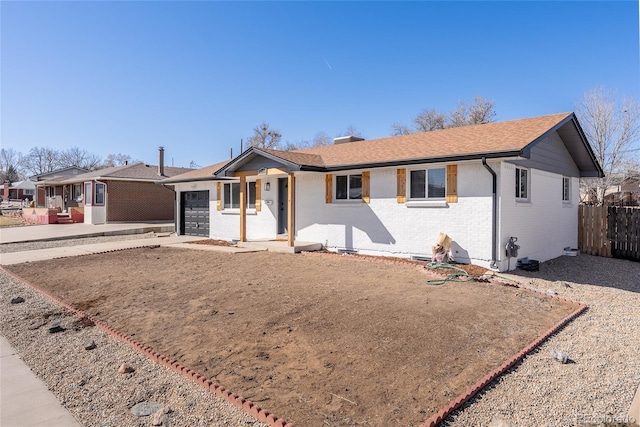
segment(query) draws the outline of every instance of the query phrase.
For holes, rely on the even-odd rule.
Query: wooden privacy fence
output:
[[[583,253],[600,256],[619,258],[640,261],[640,207],[623,207],[589,206],[581,205],[579,209],[578,232],[579,249]]]

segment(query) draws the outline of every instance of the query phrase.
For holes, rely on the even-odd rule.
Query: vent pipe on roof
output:
[[[160,176],[164,176],[164,147],[160,146],[159,149],[159,155],[158,174]]]
[[[338,137],[334,138],[334,145],[339,144],[353,142],[359,141],[363,141],[365,139],[360,137],[349,135],[347,136]]]

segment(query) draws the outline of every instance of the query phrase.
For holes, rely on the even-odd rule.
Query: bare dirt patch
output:
[[[291,422],[306,426],[346,426],[419,425],[435,411],[571,312],[572,308],[551,299],[518,289],[489,284],[450,282],[441,286],[428,286],[424,269],[376,262],[364,258],[323,255],[293,255],[264,252],[234,254],[170,248],[140,249],[9,266],[10,270],[143,343]]]

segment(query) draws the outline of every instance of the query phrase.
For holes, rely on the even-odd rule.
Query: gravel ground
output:
[[[627,412],[640,379],[640,263],[582,255],[577,257],[561,257],[541,265],[540,272],[521,272],[517,278],[526,286],[544,292],[554,290],[559,296],[587,303],[589,309],[473,399],[469,404],[452,414],[442,426],[569,426],[578,425],[601,426],[628,421]],[[56,304],[0,272],[0,331],[14,346],[26,362],[82,424],[89,426],[149,426],[149,417],[135,418],[128,411],[137,402],[149,400],[168,405],[174,411],[168,415],[172,425],[263,426],[250,416],[221,400],[191,381],[150,360],[95,327],[74,327],[76,317],[67,313]],[[554,348],[569,355],[570,362],[562,365],[549,355]],[[67,331],[49,335],[48,328],[55,319],[61,319]],[[137,369],[133,374],[121,374],[116,371],[123,362]],[[12,295],[23,295],[25,303],[13,305],[8,301]],[[84,351],[83,342],[94,339],[98,348]]]
[[[0,319],[0,331],[19,353],[24,361],[70,411],[82,425],[107,427],[114,426],[152,426],[151,417],[135,417],[129,410],[138,402],[151,401],[170,407],[171,411],[164,426],[221,426],[266,427],[249,415],[216,396],[196,383],[149,359],[95,326],[82,326],[76,316],[37,292],[0,272]],[[56,319],[66,331],[53,334],[49,333],[49,328]],[[122,374],[117,370],[124,362],[135,369],[134,373]],[[11,296],[21,295],[26,301],[20,304],[10,304]],[[84,345],[89,339],[95,341],[96,349],[85,350]]]
[[[640,263],[616,259],[580,255],[576,257],[561,257],[542,264],[539,272],[520,272],[517,278],[525,286],[544,292],[552,290],[562,297],[586,303],[588,310],[547,341],[540,347],[460,410],[452,414],[442,425],[449,426],[485,426],[493,421],[493,425],[512,426],[571,426],[575,425],[604,426],[632,425],[628,417],[628,410],[640,380]],[[563,365],[552,358],[550,352],[555,349],[569,355],[570,362]]]
[[[78,238],[48,241],[36,241],[20,243],[14,243],[0,244],[0,253],[9,253],[33,250],[73,246],[78,246],[98,243],[102,243],[116,241],[141,239],[146,238],[153,237],[157,234],[151,231],[150,233],[107,236]]]

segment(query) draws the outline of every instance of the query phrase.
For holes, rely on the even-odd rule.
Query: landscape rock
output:
[[[135,369],[129,365],[125,363],[124,363],[119,367],[118,372],[121,373],[131,373],[135,371]],[[151,414],[146,414],[149,415]]]
[[[130,410],[131,414],[138,417],[147,416],[151,415],[160,411],[164,408],[164,405],[156,402],[148,401],[143,401],[133,406]]]
[[[94,340],[90,339],[84,342],[84,349],[87,350],[92,350],[96,348],[96,344]]]
[[[169,406],[165,406],[159,410],[152,415],[151,422],[152,426],[163,426],[167,427],[169,423],[168,413],[173,412]]]
[[[564,364],[566,364],[569,360],[569,359],[568,355],[559,351],[555,349],[554,348],[551,352],[551,356],[558,361]]]
[[[65,327],[64,329],[61,325],[61,321],[59,320],[57,320],[53,322],[49,328],[49,333],[54,334],[52,333],[57,333],[65,331]]]
[[[12,305],[13,304],[17,304],[25,302],[25,300],[23,297],[19,296],[13,296],[10,301]]]
[[[546,293],[549,295],[558,295],[558,292],[552,289],[548,289]]]

